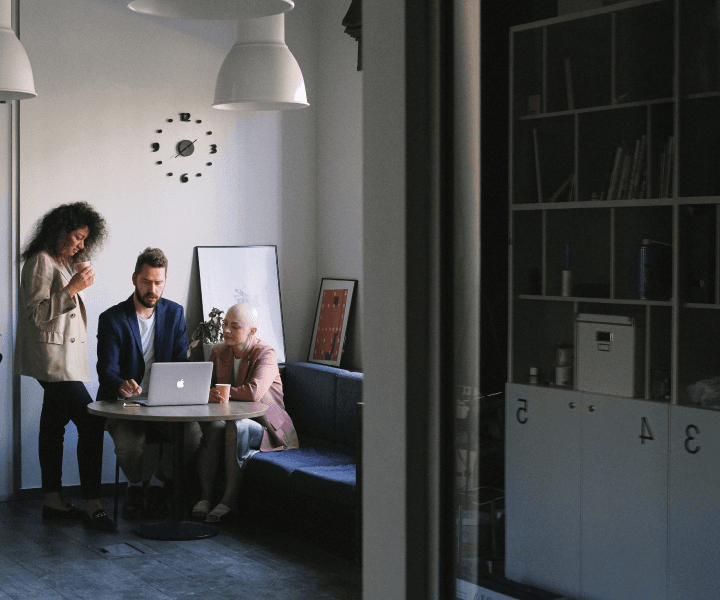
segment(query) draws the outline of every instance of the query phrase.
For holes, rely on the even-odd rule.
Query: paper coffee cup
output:
[[[80,272],[87,268],[91,266],[91,262],[89,261],[83,261],[85,262],[81,262],[75,263],[75,266],[76,272]]]
[[[229,384],[215,384],[215,388],[219,391],[223,398],[223,402],[229,402],[230,393],[230,389],[231,385]]]

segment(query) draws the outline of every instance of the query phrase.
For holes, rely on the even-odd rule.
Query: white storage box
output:
[[[642,345],[638,335],[639,328],[632,317],[578,313],[576,317],[576,336],[577,344],[575,369],[577,390],[627,397],[639,397],[641,379],[637,373],[641,363],[639,350]]]

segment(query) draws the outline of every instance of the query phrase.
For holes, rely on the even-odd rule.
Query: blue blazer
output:
[[[118,396],[119,387],[126,380],[133,379],[139,384],[143,378],[145,371],[139,328],[132,294],[128,299],[104,311],[99,318],[97,352],[98,356],[97,369],[100,385],[96,400],[115,400]],[[155,307],[155,362],[187,362],[187,338],[186,325],[182,306],[167,299],[161,298]]]

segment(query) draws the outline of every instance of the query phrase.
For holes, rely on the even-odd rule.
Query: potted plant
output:
[[[209,320],[199,323],[191,337],[187,352],[187,357],[190,358],[192,349],[202,342],[203,345],[204,360],[209,360],[210,355],[213,344],[223,340],[222,327],[222,317],[223,311],[213,307],[209,314]]]

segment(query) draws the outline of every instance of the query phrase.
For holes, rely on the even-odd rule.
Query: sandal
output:
[[[204,522],[215,523],[227,520],[231,517],[232,513],[231,508],[221,503],[220,503],[211,511],[207,515]]]
[[[195,505],[192,510],[192,517],[201,520],[205,520],[209,513],[211,508],[209,500],[200,500]]]

